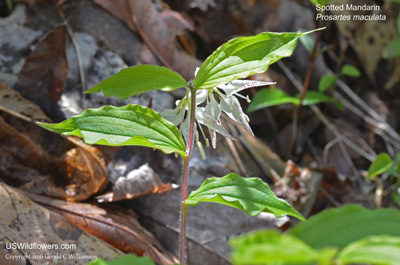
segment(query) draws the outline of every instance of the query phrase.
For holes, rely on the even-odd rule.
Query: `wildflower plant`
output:
[[[289,214],[304,221],[304,217],[285,201],[277,197],[271,190],[268,185],[258,178],[244,178],[234,173],[221,177],[213,177],[205,180],[197,190],[188,195],[189,162],[193,146],[195,142],[205,160],[205,155],[199,138],[203,137],[208,148],[209,140],[205,135],[203,128],[208,128],[212,146],[216,147],[216,132],[227,138],[233,138],[221,123],[221,113],[225,113],[231,119],[240,124],[252,134],[247,115],[243,112],[238,97],[239,93],[250,87],[265,86],[272,83],[237,79],[245,78],[253,74],[265,72],[271,64],[284,57],[290,56],[296,47],[298,38],[312,32],[301,33],[262,33],[255,36],[235,38],[222,45],[207,58],[200,68],[196,70],[194,79],[187,82],[183,77],[168,68],[151,65],[140,65],[129,67],[106,79],[84,93],[103,92],[106,97],[115,96],[123,99],[152,90],[171,91],[182,87],[188,89],[185,97],[177,102],[175,109],[162,111],[161,114],[151,109],[138,105],[129,105],[120,107],[106,106],[96,109],[89,109],[80,114],[58,124],[40,123],[45,128],[66,135],[80,136],[86,143],[116,146],[132,145],[149,147],[160,150],[167,154],[174,153],[183,157],[181,213],[180,222],[180,264],[186,264],[186,217],[188,205],[194,206],[201,202],[214,202],[237,208],[252,216],[265,212],[272,213],[278,217]]]

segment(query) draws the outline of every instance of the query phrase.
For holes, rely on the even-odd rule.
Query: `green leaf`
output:
[[[386,48],[384,49],[383,54],[383,58],[387,59],[391,59],[399,56],[400,54],[400,37],[398,37],[390,42]]]
[[[361,76],[361,74],[359,70],[355,67],[351,65],[350,65],[347,64],[343,66],[341,72],[344,76],[345,75],[353,77],[357,77]]]
[[[52,124],[40,123],[41,126],[52,131],[68,135],[73,135],[82,137],[85,142],[89,144],[95,144],[117,146],[132,145],[143,146],[158,149],[166,153],[176,152],[185,157],[185,144],[180,132],[173,124],[167,121],[158,113],[148,108],[138,105],[129,105],[121,107],[105,106],[98,109],[89,109],[80,114],[58,124]]]
[[[196,191],[193,191],[185,201],[186,204],[194,206],[201,202],[212,202],[227,205],[241,210],[251,216],[257,215],[261,212],[273,213],[275,216],[280,217],[287,214],[302,220],[306,219],[284,200],[277,197],[271,190],[268,185],[258,178],[244,178],[234,173],[231,173],[221,178],[214,177],[206,179]]]
[[[319,264],[329,264],[337,250],[329,248],[322,250],[315,250],[300,240],[293,236],[279,233],[278,231],[272,230],[261,230],[263,231],[252,232],[245,235],[234,238],[229,241],[230,246],[233,248],[232,257],[232,261],[234,265],[246,265],[250,264],[254,265],[269,264],[309,264],[315,262],[319,262]]]
[[[84,92],[84,93],[103,92],[106,97],[115,96],[125,100],[128,97],[156,89],[164,91],[171,91],[181,87],[188,87],[188,85],[182,76],[175,72],[167,68],[154,65],[138,65],[123,69],[118,73],[106,79],[94,87]]]
[[[393,237],[385,235],[379,236],[371,236],[357,241],[352,243],[347,246],[338,254],[338,258],[339,264],[377,264],[396,265],[400,264],[400,237]]]
[[[289,103],[296,105],[298,105],[300,100],[290,96],[286,93],[280,89],[263,89],[256,93],[256,94],[253,98],[247,110],[247,112],[253,112],[260,109],[267,107],[274,106],[282,104]]]
[[[296,46],[298,38],[314,31],[302,33],[262,33],[255,36],[245,37],[239,37],[231,40],[221,46],[212,54],[207,58],[199,70],[194,81],[194,89],[205,89],[212,88],[220,84],[226,84],[235,79],[244,78],[252,74],[265,72],[271,64],[284,57],[290,56],[293,52]]]
[[[317,91],[307,91],[302,103],[303,106],[311,105],[315,104],[329,102],[329,103],[333,103],[335,102],[332,98],[325,94]],[[300,98],[300,94],[298,94],[294,97],[299,99]]]
[[[390,154],[384,153],[380,153],[376,159],[375,160],[370,166],[368,170],[368,178],[372,178],[383,173],[384,173],[391,168],[394,164],[394,162],[389,155]]]
[[[325,74],[320,80],[318,85],[319,91],[323,92],[325,91],[331,86],[336,83],[336,82],[338,78],[336,75],[333,75]]]
[[[375,210],[370,210],[358,205],[349,205],[338,208],[326,210],[309,218],[306,222],[301,223],[286,232],[297,237],[313,248],[322,248],[328,246],[342,248],[352,242],[363,238],[370,235],[378,235],[385,234],[395,236],[400,236],[400,229],[398,229],[400,221],[400,211],[393,209],[386,209],[382,208]]]
[[[400,37],[397,38],[391,41],[388,45],[383,51],[382,57],[386,59],[390,59],[396,57],[400,55]]]
[[[397,153],[396,156],[397,162],[396,160],[397,164],[397,173],[399,173],[400,175],[400,153]]]
[[[137,265],[155,265],[155,263],[148,257],[139,257],[135,255],[131,254],[126,254],[128,255],[122,255],[111,261],[105,261],[101,259],[100,258],[90,262],[86,265],[128,265],[132,264]]]
[[[324,6],[328,4],[331,0],[311,0],[309,1],[315,5],[320,4],[318,5],[322,5]]]

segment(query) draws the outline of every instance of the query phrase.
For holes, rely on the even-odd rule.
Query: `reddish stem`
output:
[[[183,161],[182,184],[181,210],[180,221],[180,264],[186,264],[186,223],[187,209],[187,205],[185,201],[188,196],[188,184],[189,166],[189,162],[193,144],[194,134],[195,112],[195,106],[196,108],[195,102],[196,94],[194,88],[190,85],[191,99],[189,114],[190,115],[189,120],[189,131],[188,142],[186,146],[186,156]]]
[[[308,90],[316,58],[318,57],[317,50],[318,52],[318,47],[322,32],[321,30],[320,30],[316,32],[316,38],[313,49],[310,55],[310,57],[308,69],[304,83],[302,92],[300,97],[299,104],[296,109],[294,115],[294,120],[293,124],[292,137],[289,151],[288,158],[292,157],[294,154],[295,149],[297,140],[298,128],[302,106],[303,101]],[[318,24],[317,28],[321,28],[322,24],[322,20],[318,20]]]

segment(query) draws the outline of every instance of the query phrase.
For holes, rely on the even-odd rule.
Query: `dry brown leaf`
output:
[[[86,264],[90,261],[98,257],[105,259],[114,259],[123,253],[118,250],[93,236],[87,234],[77,227],[72,224],[63,217],[36,204],[2,182],[0,182],[0,207],[2,210],[0,217],[0,244],[9,248],[2,248],[1,254],[8,254],[11,256],[0,255],[0,264],[7,264],[10,260],[10,256],[20,260],[24,257],[28,257],[29,262],[34,265],[53,264]],[[31,244],[29,248],[10,249],[9,243]],[[60,249],[54,249],[39,248],[39,244],[54,244]],[[61,244],[72,244],[70,249],[61,249]],[[20,264],[16,262],[10,264]],[[75,258],[71,257],[75,254]]]
[[[113,202],[126,199],[130,199],[149,194],[154,193],[158,194],[172,190],[174,187],[172,183],[164,184],[161,180],[159,176],[150,168],[148,164],[144,164],[139,168],[130,172],[126,177],[122,176],[118,178],[113,187],[113,191],[97,197],[95,198],[100,202]]]
[[[171,264],[177,262],[176,258],[165,251],[152,234],[143,228],[136,219],[134,213],[130,210],[119,208],[114,205],[102,205],[103,208],[90,204],[76,203],[68,203],[64,201],[51,199],[33,194],[25,194],[31,199],[41,204],[47,208],[61,215],[74,224],[86,232],[95,236],[114,246],[125,252],[134,253],[141,256],[146,255],[159,264]]]
[[[65,25],[60,25],[55,28],[38,43],[34,51],[28,56],[20,73],[15,87],[21,94],[22,96],[39,105],[48,116],[53,116],[56,114],[61,117],[57,103],[60,98],[64,88],[68,72],[68,64],[66,56],[66,50],[67,30]]]
[[[0,108],[8,109],[9,110],[26,116],[34,120],[45,122],[51,122],[50,118],[48,118],[43,112],[41,108],[36,105],[22,97],[19,92],[13,89],[4,83],[0,83]]]
[[[237,35],[244,35],[255,34],[264,31],[275,31],[280,22],[279,18],[281,1],[277,0],[260,0],[256,1],[240,0],[227,4],[222,2],[218,2],[214,6],[204,2],[201,7],[198,3],[203,1],[184,0],[181,5],[188,11],[189,17],[195,21],[196,27],[196,33],[209,45],[211,50],[217,47]],[[212,7],[205,11],[206,6]]]
[[[128,27],[133,31],[136,32],[136,30],[135,25],[134,25],[132,20],[130,8],[128,0],[111,1],[107,0],[94,0],[94,2],[100,6],[112,15],[125,22]]]
[[[33,123],[28,117],[20,115],[16,116],[14,112],[10,112],[6,109],[0,109],[0,173],[1,177],[7,184],[27,190],[39,194],[43,194],[72,201],[79,201],[84,200],[93,195],[104,190],[108,183],[108,177],[104,162],[99,151],[94,147],[86,145],[78,140],[71,141],[57,134],[47,131]]]
[[[144,63],[162,64],[180,73],[184,78],[188,80],[192,79],[196,68],[201,65],[201,62],[178,47],[175,40],[177,36],[182,34],[186,30],[194,30],[192,24],[185,19],[180,13],[170,10],[165,10],[160,13],[156,9],[152,1],[146,0],[121,0],[115,3],[103,0],[96,0],[94,1],[109,12],[125,22],[129,28],[139,33],[146,45],[156,57],[159,62],[151,60],[144,60]]]
[[[157,57],[165,66],[170,67],[173,61],[174,45],[175,39],[178,33],[175,28],[171,28],[159,17],[159,13],[152,2],[148,0],[129,1],[132,13],[132,19],[139,33],[145,42]]]
[[[177,47],[175,40],[177,35],[181,33],[181,29],[174,27],[169,27],[164,20],[152,2],[148,0],[137,0],[135,1],[130,1],[130,5],[132,12],[132,19],[138,31],[145,43],[162,64],[178,72],[187,80],[189,80],[193,78],[196,67],[200,66],[201,62],[194,57],[188,54]],[[169,25],[174,18],[179,17],[181,22],[185,19],[177,12],[175,17],[171,15],[173,11],[169,11]],[[178,21],[178,22],[173,23],[176,24],[182,23]],[[188,22],[184,24],[191,24]]]

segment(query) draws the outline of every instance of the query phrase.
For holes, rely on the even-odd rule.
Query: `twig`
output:
[[[235,163],[236,163],[241,174],[247,177],[249,177],[248,173],[246,171],[238,153],[238,151],[233,143],[233,142],[231,139],[224,137],[224,139],[227,144],[228,148],[230,151],[234,159]]]
[[[313,111],[330,131],[337,137],[341,137],[341,133],[338,130],[329,120],[320,110],[317,106],[313,105],[310,105],[310,107]],[[278,64],[284,72],[289,79],[299,91],[303,88],[301,84],[294,76],[284,63],[278,60]],[[339,146],[341,150],[345,156],[350,157],[347,150],[344,145],[345,142],[349,147],[353,144],[349,139],[345,138],[344,137],[343,142],[341,141],[339,142]],[[352,173],[354,173],[356,178],[360,185],[363,183],[359,172],[357,170]]]
[[[350,87],[347,86],[344,82],[339,79],[337,82],[338,87],[348,96],[373,118],[375,121],[374,126],[383,130],[391,137],[398,142],[400,142],[400,135],[385,121],[380,117],[378,113],[365,103],[357,94],[352,91]]]
[[[342,206],[341,203],[340,203],[331,195],[329,193],[323,186],[320,186],[320,190],[324,195],[335,207],[339,207]]]
[[[58,13],[61,18],[65,24],[69,35],[73,44],[76,53],[81,84],[81,93],[83,96],[82,101],[82,105],[83,109],[86,109],[86,105],[85,100],[87,96],[87,95],[83,93],[86,89],[86,83],[85,74],[84,72],[82,60],[80,48],[79,44],[74,34],[72,29],[69,24],[62,9],[61,8],[57,3],[55,6]]]
[[[334,92],[333,96],[339,101],[348,109],[361,118],[368,124],[374,128],[372,131],[379,135],[386,134],[393,140],[392,144],[396,146],[396,148],[400,149],[400,141],[396,139],[396,134],[398,133],[394,131],[387,123],[383,123],[374,119],[358,108],[352,103],[351,103],[347,100],[341,95],[337,92]],[[393,130],[394,132],[391,131]]]

